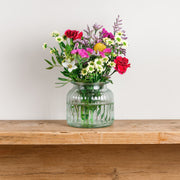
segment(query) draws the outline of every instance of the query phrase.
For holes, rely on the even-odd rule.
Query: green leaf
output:
[[[52,57],[52,61],[56,66],[56,60],[55,62],[53,55]]]
[[[47,59],[43,59],[50,65],[53,66],[53,64],[49,61]]]
[[[69,79],[63,78],[58,77],[58,80],[63,81],[69,81]]]
[[[67,82],[65,82],[57,82],[54,84],[63,84]]]
[[[66,52],[69,53],[70,53],[72,49],[71,50],[71,46],[67,44],[65,50],[66,48]]]
[[[69,74],[68,70],[65,69],[65,71],[60,71],[64,76],[69,77],[70,76],[70,72]]]
[[[52,66],[45,69],[49,70],[53,68],[53,66]]]
[[[63,41],[62,43],[61,41],[60,46],[62,46],[64,49],[66,47]]]
[[[57,84],[62,84],[60,86],[56,86],[56,88],[59,88],[64,86],[70,82],[65,82],[63,83],[54,83]]]

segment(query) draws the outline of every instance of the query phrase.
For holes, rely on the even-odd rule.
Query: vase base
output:
[[[108,123],[102,124],[85,124],[81,123],[83,124],[77,123],[69,123],[67,122],[68,125],[72,127],[79,128],[101,128],[110,126],[114,123],[112,122],[111,122],[107,124]]]

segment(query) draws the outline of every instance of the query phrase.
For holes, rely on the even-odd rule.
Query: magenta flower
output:
[[[102,55],[100,56],[104,58],[105,57],[105,53],[111,53],[111,49],[109,48],[104,49],[101,53],[100,51],[99,54]]]
[[[104,58],[105,56],[106,55],[102,52],[99,52],[100,55],[102,55],[100,56]]]
[[[71,54],[76,54],[78,52],[77,49],[75,49],[71,51]]]
[[[107,48],[102,51],[105,53],[111,53],[111,49],[109,48]]]
[[[102,30],[103,38],[107,37],[111,39],[114,39],[114,35],[110,32],[108,32],[104,27]]]
[[[83,58],[89,58],[89,56],[87,52],[85,51],[87,50],[81,49],[74,49],[76,50],[72,50],[71,53],[72,54],[76,54],[77,53]]]
[[[90,48],[86,48],[87,51],[92,54],[94,51],[94,50]]]

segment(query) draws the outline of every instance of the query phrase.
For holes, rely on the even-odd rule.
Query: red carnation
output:
[[[117,56],[115,60],[114,58],[115,65],[116,63],[115,70],[117,70],[120,74],[124,74],[126,71],[129,66],[130,68],[130,64],[128,63],[129,61],[127,58],[119,56]]]
[[[71,38],[74,40],[78,39],[82,39],[81,38],[83,34],[84,33],[74,30],[69,30],[69,29],[65,31],[65,33],[66,37]]]

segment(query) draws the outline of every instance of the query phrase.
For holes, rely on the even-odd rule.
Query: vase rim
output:
[[[75,85],[79,85],[81,86],[88,85],[92,85],[94,86],[99,85],[97,86],[101,85],[100,86],[108,84],[110,82],[105,81],[107,82],[97,82],[93,83],[85,82],[78,82],[72,81],[71,83]]]

